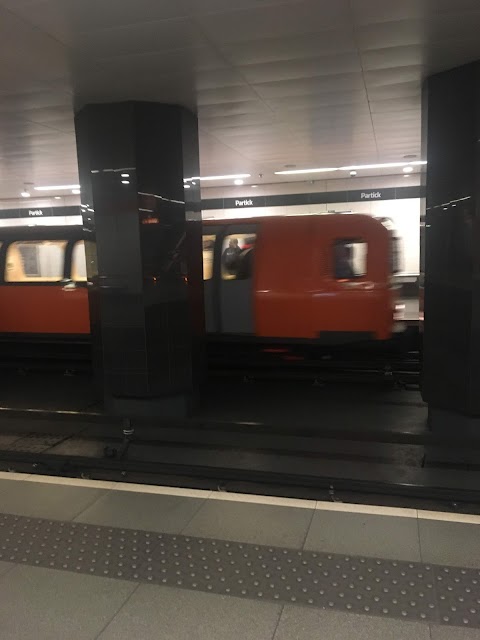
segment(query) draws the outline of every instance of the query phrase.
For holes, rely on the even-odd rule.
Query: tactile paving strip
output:
[[[448,625],[480,628],[480,571],[460,568],[313,552],[142,531],[104,527],[79,523],[53,521],[0,514],[0,560],[75,572],[254,599],[298,604],[353,613]]]

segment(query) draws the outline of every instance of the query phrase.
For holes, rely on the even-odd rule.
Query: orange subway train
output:
[[[329,344],[355,342],[368,340],[385,341],[391,338],[396,328],[396,291],[391,279],[397,269],[398,241],[390,229],[379,220],[360,214],[328,214],[315,216],[269,217],[240,220],[206,221],[203,226],[203,257],[206,329],[209,336],[223,338],[256,339],[260,341],[296,341]],[[63,339],[88,337],[90,329],[86,265],[86,259],[94,259],[94,238],[80,227],[59,227],[38,226],[0,229],[0,337]]]

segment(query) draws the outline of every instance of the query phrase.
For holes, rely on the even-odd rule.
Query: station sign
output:
[[[385,189],[373,189],[348,191],[348,202],[355,202],[376,201],[396,199],[396,188],[387,188]]]
[[[361,202],[370,202],[411,198],[419,198],[424,196],[424,189],[418,185],[410,187],[337,191],[288,194],[279,194],[260,197],[219,198],[202,200],[202,210],[243,209],[269,207],[308,205],[315,204],[352,203]]]
[[[34,218],[52,217],[63,216],[81,215],[81,209],[77,206],[64,206],[62,207],[42,207],[26,209],[6,209],[0,210],[0,219],[11,219]]]
[[[265,206],[265,197],[241,197],[239,198],[227,198],[223,199],[223,208],[228,209],[246,209]]]

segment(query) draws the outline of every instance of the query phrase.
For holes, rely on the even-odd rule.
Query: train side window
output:
[[[12,243],[7,249],[5,282],[60,282],[64,277],[64,266],[66,241],[23,241]]]
[[[72,258],[71,279],[76,282],[87,282],[86,254],[85,249],[85,244],[83,240],[76,242],[73,249]]]
[[[204,281],[210,280],[213,276],[213,272],[214,252],[216,236],[214,235],[203,235],[203,277]]]
[[[253,273],[253,263],[256,238],[256,234],[236,234],[225,237],[222,249],[222,280],[246,280],[252,277]]]
[[[365,241],[359,240],[343,239],[335,242],[334,249],[334,271],[336,280],[350,280],[363,277],[367,272],[367,262],[368,246]]]

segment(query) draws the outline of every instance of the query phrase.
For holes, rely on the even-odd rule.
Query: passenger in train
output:
[[[355,278],[355,273],[351,261],[351,248],[346,244],[342,242],[336,244],[335,249],[335,278],[341,280],[346,280]]]
[[[224,268],[227,273],[231,275],[235,275],[237,271],[239,261],[239,257],[242,252],[242,249],[240,249],[238,239],[236,238],[231,238],[229,241],[229,245],[223,253],[222,257],[222,261]]]
[[[239,257],[239,262],[237,272],[237,279],[247,279],[252,276],[253,268],[253,258],[255,242],[255,236],[245,238],[243,249]]]

